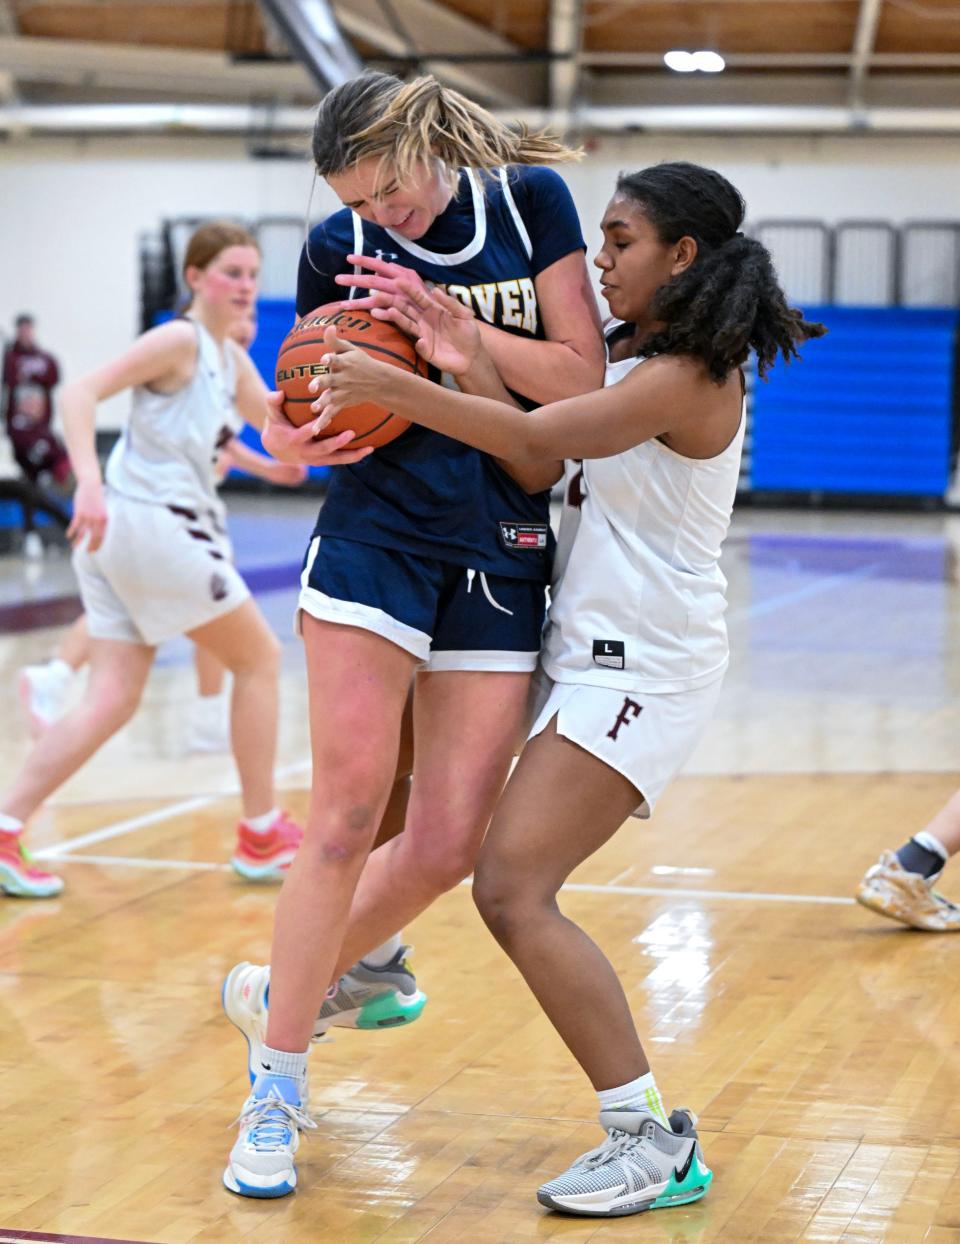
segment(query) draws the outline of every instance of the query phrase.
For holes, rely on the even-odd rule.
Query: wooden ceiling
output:
[[[329,0],[344,36],[365,62],[405,73],[429,70],[492,107],[586,112],[592,107],[723,106],[901,106],[960,110],[960,0]],[[199,102],[272,99],[281,104],[309,104],[321,89],[294,57],[258,0],[0,0],[0,86],[8,102],[47,103],[137,100]],[[717,50],[728,60],[725,74],[675,75],[662,64],[663,53],[672,48]]]

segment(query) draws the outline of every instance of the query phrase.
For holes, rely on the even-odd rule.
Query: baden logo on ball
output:
[[[347,311],[335,303],[319,307],[302,317],[287,335],[277,356],[276,387],[284,393],[284,413],[291,423],[301,427],[316,417],[310,406],[318,398],[308,387],[313,378],[327,374],[329,370],[322,360],[326,350],[324,331],[333,326],[342,339],[366,351],[378,360],[423,376],[428,375],[428,364],[417,354],[413,340],[390,323],[376,319],[365,310]],[[357,435],[350,448],[385,445],[400,435],[409,427],[409,422],[395,415],[386,408],[374,403],[363,403],[341,411],[322,431],[319,440],[351,429]]]

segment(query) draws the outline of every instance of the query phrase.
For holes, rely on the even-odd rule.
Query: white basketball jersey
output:
[[[134,389],[129,421],[111,453],[106,468],[106,482],[116,493],[142,501],[194,509],[211,509],[219,514],[223,507],[216,494],[214,463],[218,448],[243,425],[236,410],[236,369],[233,342],[225,342],[223,356],[215,340],[200,323],[193,321],[197,335],[197,359],[193,378],[181,389],[165,395],[140,386]]]
[[[729,659],[724,617],[726,580],[719,567],[721,545],[728,528],[737,486],[744,433],[743,414],[736,436],[718,456],[704,460],[684,458],[654,438],[612,457],[567,464],[564,503],[542,661],[553,680],[651,692],[674,692],[704,685],[722,676]],[[606,365],[605,388],[618,382],[644,360],[633,358]]]

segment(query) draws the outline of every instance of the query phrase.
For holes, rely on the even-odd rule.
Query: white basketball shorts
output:
[[[528,739],[540,734],[556,717],[556,732],[622,774],[634,785],[643,799],[634,814],[647,819],[660,796],[691,755],[715,709],[723,678],[700,688],[674,693],[651,693],[620,690],[586,684],[554,682],[540,666],[534,678],[532,724]]]
[[[230,545],[214,512],[146,503],[107,491],[108,519],[104,543],[94,554],[83,548],[74,551],[73,562],[92,637],[154,646],[207,624],[239,607],[251,594],[232,562]]]

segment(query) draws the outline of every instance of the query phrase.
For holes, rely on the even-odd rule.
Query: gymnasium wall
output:
[[[242,139],[128,137],[71,141],[43,140],[0,146],[0,332],[8,335],[13,316],[22,309],[37,314],[40,340],[60,356],[66,377],[75,375],[121,350],[137,331],[139,310],[138,237],[169,217],[218,214],[291,216],[305,212],[312,179],[308,162],[249,160]],[[596,139],[586,162],[564,170],[581,212],[589,247],[596,247],[598,221],[618,171],[666,159],[684,158],[715,165],[738,185],[747,199],[750,219],[794,217],[821,219],[947,219],[960,217],[960,168],[954,139],[933,137],[732,137],[674,136]],[[311,211],[314,219],[337,205],[328,191],[318,182]],[[104,405],[103,426],[117,425],[124,417],[125,398]]]

